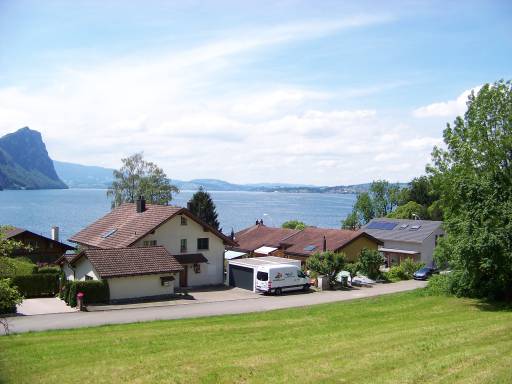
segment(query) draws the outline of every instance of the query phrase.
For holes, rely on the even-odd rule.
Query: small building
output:
[[[299,230],[269,227],[259,223],[235,234],[235,239],[238,245],[230,250],[248,253],[252,256],[265,256],[269,255],[299,260],[304,264],[308,257],[315,253],[325,251],[344,252],[349,262],[356,261],[362,249],[377,249],[383,242],[364,232],[339,229],[309,227]]]
[[[30,247],[30,250],[24,249],[20,249],[14,250],[12,257],[28,257],[32,262],[36,263],[53,264],[67,251],[75,249],[71,246],[58,241],[58,227],[52,227],[52,239],[35,233],[23,228],[11,227],[4,232],[4,238],[20,242],[26,246]]]
[[[174,293],[175,287],[179,286],[180,273],[185,269],[162,245],[153,247],[137,247],[102,249],[87,249],[71,257],[68,255],[60,260],[65,271],[73,270],[72,280],[107,280],[110,294],[110,301],[117,301],[131,299],[162,298],[170,296]]]
[[[301,266],[300,261],[291,259],[272,256],[261,256],[263,257],[246,258],[230,260],[228,264],[228,282],[229,286],[242,288],[256,292],[256,276],[258,267],[260,266],[272,264],[278,265],[287,264],[295,265],[299,267]]]
[[[163,246],[183,267],[180,274],[179,287],[193,287],[224,284],[224,251],[226,246],[236,246],[233,240],[215,228],[204,222],[187,209],[183,207],[148,204],[142,198],[135,203],[124,203],[71,237],[70,241],[76,243],[82,249],[101,249]]]
[[[385,218],[373,219],[362,228],[363,231],[382,241],[383,245],[379,249],[385,257],[388,266],[397,265],[407,258],[412,259],[417,262],[421,262],[428,266],[434,266],[433,252],[439,238],[443,236],[442,221],[418,220],[395,219]]]

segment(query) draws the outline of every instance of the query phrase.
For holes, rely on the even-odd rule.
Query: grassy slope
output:
[[[0,337],[0,382],[54,383],[81,382],[109,383],[206,382],[245,382],[272,383],[290,382],[415,383],[433,382],[446,383],[511,383],[512,377],[512,311],[483,309],[477,301],[443,297],[424,297],[419,291],[376,298],[255,314],[113,326]]]

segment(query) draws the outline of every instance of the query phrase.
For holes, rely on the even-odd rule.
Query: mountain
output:
[[[42,138],[41,134],[37,131],[24,127],[13,133],[8,134],[0,138],[0,189],[64,189],[68,187],[58,176],[56,172],[52,161],[49,156]]]
[[[53,160],[53,163],[56,171],[60,178],[71,188],[108,188],[113,179],[113,169],[96,166],[89,166]]]

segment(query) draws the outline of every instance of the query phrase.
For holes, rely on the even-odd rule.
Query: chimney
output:
[[[327,246],[325,234],[323,237],[323,252],[326,252],[327,250]]]
[[[137,213],[141,213],[145,211],[146,209],[145,204],[145,200],[143,196],[139,196],[139,197],[136,202],[136,209]]]
[[[233,228],[232,227],[230,237],[233,241],[235,237],[235,233]]]
[[[189,201],[187,203],[187,208],[190,212],[192,210],[191,207],[192,207],[192,203],[193,202]]]
[[[51,231],[51,239],[55,241],[59,241],[59,227],[57,226],[52,226]]]

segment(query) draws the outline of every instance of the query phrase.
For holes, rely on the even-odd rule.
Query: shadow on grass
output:
[[[512,302],[498,301],[496,301],[481,299],[474,304],[474,306],[480,310],[484,311],[493,312],[512,312]]]

